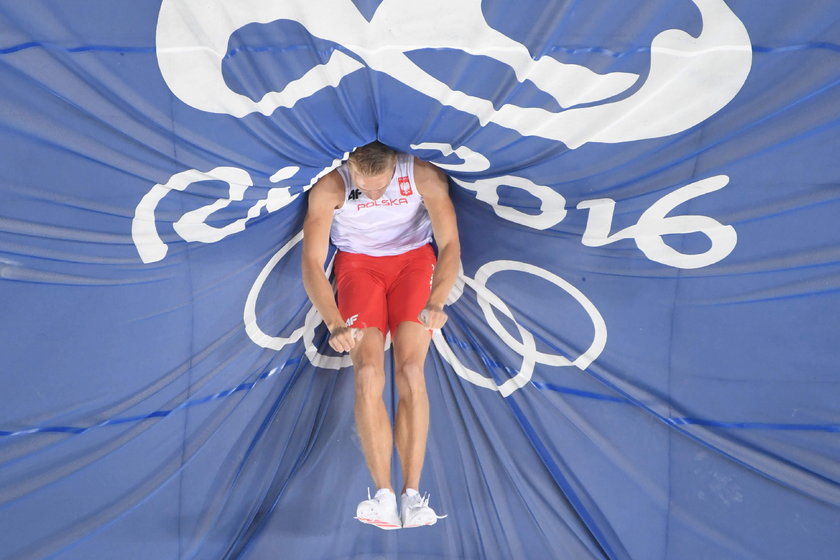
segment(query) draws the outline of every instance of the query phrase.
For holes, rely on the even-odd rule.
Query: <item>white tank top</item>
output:
[[[414,179],[414,156],[407,154],[397,154],[395,172],[383,195],[375,201],[371,200],[361,191],[354,186],[346,163],[337,169],[345,184],[345,197],[343,206],[335,210],[330,235],[331,241],[341,251],[376,256],[397,255],[430,243],[432,236],[431,222],[421,196],[417,191]]]

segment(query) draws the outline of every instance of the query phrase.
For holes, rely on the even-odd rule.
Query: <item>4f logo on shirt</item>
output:
[[[361,194],[361,191],[358,189],[354,189],[350,191],[348,196],[348,200],[357,200]]]
[[[408,176],[402,176],[398,178],[398,183],[401,196],[409,196],[413,194],[410,181]]]

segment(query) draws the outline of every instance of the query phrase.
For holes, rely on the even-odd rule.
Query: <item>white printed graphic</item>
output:
[[[545,230],[561,222],[566,216],[566,202],[565,197],[550,187],[536,184],[527,178],[515,176],[504,176],[476,180],[472,182],[452,177],[457,184],[476,193],[476,198],[490,205],[498,216],[517,223],[528,226],[534,229]],[[524,190],[540,200],[540,210],[538,214],[530,214],[511,207],[500,204],[498,190],[499,186],[509,186]]]
[[[229,184],[228,197],[214,202],[201,208],[186,213],[173,224],[173,228],[184,241],[214,243],[232,234],[243,231],[249,221],[257,217],[265,209],[269,212],[277,211],[295,200],[301,193],[291,194],[291,187],[285,186],[271,188],[264,199],[258,201],[249,209],[245,217],[219,228],[206,224],[206,220],[216,211],[226,207],[233,201],[242,201],[247,189],[254,185],[250,174],[242,169],[231,167],[217,167],[205,173],[194,169],[176,173],[165,184],[156,184],[141,200],[136,208],[132,226],[132,237],[142,261],[148,263],[160,261],[167,255],[168,248],[158,233],[155,211],[163,198],[172,191],[184,191],[192,184],[203,181],[220,180]],[[269,178],[271,182],[285,181],[294,176],[299,170],[295,165],[280,169]],[[312,178],[302,192],[306,191],[327,173],[340,165],[342,159],[337,159]]]
[[[615,204],[614,200],[607,198],[581,201],[576,208],[590,211],[582,242],[585,246],[599,247],[625,239],[632,239],[649,260],[677,268],[690,269],[705,267],[720,261],[729,255],[736,246],[738,235],[732,226],[722,224],[709,216],[691,215],[667,216],[679,205],[692,199],[721,189],[729,183],[729,176],[719,175],[689,184],[663,196],[642,214],[637,224],[610,235]],[[490,205],[499,217],[539,230],[544,230],[559,224],[567,214],[565,197],[549,187],[538,185],[526,178],[515,176],[502,176],[471,181],[453,176],[453,181],[462,187],[476,193],[476,198]],[[422,143],[411,148],[435,150],[446,156],[456,153],[463,163],[448,166],[465,171],[481,171],[487,158],[465,146],[454,149],[447,143]],[[540,201],[539,213],[532,214],[501,204],[497,190],[501,185],[522,189]],[[685,234],[702,233],[711,241],[711,247],[701,254],[684,254],[667,245],[661,237],[670,234]]]
[[[261,291],[269,275],[281,261],[303,238],[303,232],[301,231],[280,248],[263,268],[254,283],[247,297],[244,310],[243,317],[246,332],[253,342],[262,347],[279,351],[286,346],[303,339],[305,356],[315,366],[320,368],[337,370],[351,366],[352,362],[348,353],[338,356],[328,356],[320,353],[314,343],[314,334],[317,327],[322,323],[322,318],[315,308],[311,306],[304,321],[304,325],[294,330],[288,337],[272,336],[264,332],[259,325],[257,319],[256,305]],[[385,350],[389,348],[391,341],[390,332],[385,339]],[[325,274],[329,275],[333,264],[332,259],[328,264]],[[354,331],[354,337],[358,338],[358,334]]]
[[[665,216],[676,207],[691,199],[720,189],[728,184],[729,178],[723,174],[692,183],[662,197],[642,214],[637,224],[609,236],[616,201],[608,198],[584,201],[578,204],[578,209],[589,209],[590,213],[582,241],[585,246],[599,247],[623,239],[633,239],[638,247],[650,260],[678,268],[691,269],[705,267],[720,261],[731,253],[737,242],[737,233],[731,225],[724,225],[710,217],[694,215]],[[696,232],[704,234],[711,242],[710,249],[698,254],[684,254],[669,246],[663,241],[662,236],[668,234],[687,234]]]
[[[722,0],[693,0],[704,23],[698,38],[676,28],[660,32],[650,44],[650,71],[644,83],[630,97],[582,108],[575,105],[603,101],[630,89],[639,76],[619,72],[600,75],[583,66],[562,63],[546,55],[534,61],[526,47],[490,27],[482,14],[480,0],[410,2],[383,0],[369,23],[350,0],[309,0],[300,3],[271,0],[162,0],[156,35],[158,66],[170,90],[185,103],[200,110],[242,117],[252,113],[270,114],[279,107],[290,107],[324,88],[337,86],[343,77],[364,67],[385,73],[426,96],[477,117],[482,125],[494,123],[526,135],[561,141],[573,149],[590,142],[616,143],[667,136],[681,132],[707,119],[731,101],[743,85],[751,67],[751,43],[744,25]],[[336,49],[328,61],[288,84],[282,92],[270,92],[257,102],[228,88],[222,74],[222,64],[231,35],[248,24],[287,20],[299,22],[314,36],[335,42],[359,57],[365,65]],[[490,100],[454,90],[416,65],[405,53],[422,48],[449,48],[492,58],[511,67],[519,81],[529,80],[568,110],[560,112],[506,104],[496,110]]]
[[[416,150],[434,150],[438,151],[445,157],[453,154],[457,156],[461,159],[461,163],[456,164],[436,163],[436,166],[448,171],[467,172],[480,172],[490,169],[491,165],[489,160],[481,154],[465,146],[454,148],[449,143],[442,143],[422,142],[424,143],[410,145],[410,148]]]
[[[479,304],[488,323],[507,345],[522,356],[522,363],[517,374],[500,385],[493,380],[467,367],[457,358],[440,330],[433,333],[434,344],[439,353],[453,368],[458,375],[475,385],[498,391],[504,398],[525,385],[530,381],[536,363],[559,367],[572,365],[582,370],[588,367],[600,354],[606,345],[607,335],[606,323],[597,308],[582,292],[560,277],[539,267],[516,261],[504,260],[485,263],[477,272],[474,279],[461,275],[459,279],[476,291]],[[591,319],[594,329],[594,338],[588,349],[572,362],[564,356],[542,353],[537,350],[533,335],[519,324],[505,303],[485,286],[492,275],[503,271],[517,271],[527,273],[545,279],[570,294],[583,308]],[[498,320],[492,308],[498,309],[516,324],[521,343],[510,335]]]
[[[229,183],[230,195],[228,202],[233,199],[242,200],[245,190],[252,185],[251,177],[246,171],[231,167],[217,167],[205,173],[194,169],[176,173],[164,184],[156,184],[141,200],[136,209],[132,225],[132,236],[140,256],[144,263],[155,262],[164,259],[169,249],[161,239],[157,230],[155,211],[161,200],[172,190],[183,191],[191,184],[202,181],[219,180]],[[227,229],[230,233],[244,229],[244,222],[240,228],[234,223]],[[222,200],[215,210],[226,205]],[[183,229],[189,236],[192,232],[187,227]],[[217,242],[223,235],[213,239]]]
[[[662,30],[650,44],[650,68],[643,84],[635,74],[620,72],[599,74],[581,65],[562,63],[547,55],[534,60],[526,47],[492,28],[483,16],[481,0],[409,2],[383,0],[369,22],[350,0],[308,0],[304,3],[269,0],[162,0],[155,41],[160,72],[171,91],[185,103],[199,110],[241,118],[254,113],[270,115],[279,108],[288,108],[324,89],[338,87],[345,76],[366,68],[381,72],[438,102],[476,117],[481,125],[492,123],[522,134],[561,142],[573,150],[589,142],[616,143],[668,136],[689,129],[713,115],[733,99],[743,85],[751,67],[751,43],[745,27],[723,0],[693,0],[702,20],[702,30],[696,38],[679,29]],[[508,396],[529,382],[536,363],[585,369],[602,353],[607,340],[607,327],[597,308],[582,292],[555,274],[530,264],[508,260],[485,263],[472,279],[461,272],[447,303],[456,302],[467,285],[474,290],[487,321],[504,343],[523,357],[517,375],[500,384],[461,364],[440,330],[432,335],[437,350],[465,380]],[[704,215],[667,215],[684,202],[723,188],[730,179],[722,175],[693,182],[666,194],[643,212],[635,225],[611,233],[616,202],[607,198],[579,202],[577,209],[589,212],[582,243],[593,248],[631,238],[647,258],[666,265],[686,269],[708,266],[728,256],[738,242],[735,229]],[[302,24],[312,36],[342,45],[329,58],[286,86],[255,101],[230,89],[221,74],[231,36],[248,24],[288,20]],[[184,241],[213,243],[241,230],[264,210],[274,213],[299,197],[287,186],[274,187],[241,218],[220,228],[206,223],[212,214],[241,200],[254,183],[249,173],[234,167],[218,167],[206,172],[193,169],[173,174],[165,183],[154,185],[137,206],[131,232],[143,263],[164,259],[168,248],[159,235],[154,211],[170,191],[183,191],[198,181],[221,180],[228,184],[227,196],[184,214],[172,226]],[[500,271],[515,271],[543,278],[575,298],[593,322],[594,338],[588,349],[575,359],[538,351],[533,335],[519,324],[504,301],[486,287],[488,278]],[[465,146],[422,141],[410,147],[415,150],[431,149],[460,159],[460,163],[439,163],[441,168],[461,174],[454,180],[505,219],[537,230],[557,226],[567,215],[566,198],[550,187],[516,175],[470,180],[462,174],[484,172],[492,167],[487,157]],[[405,53],[425,48],[454,49],[476,56],[490,57],[512,69],[520,83],[529,80],[566,110],[558,112],[508,103],[495,108],[491,100],[453,89],[415,64]],[[248,336],[260,346],[277,350],[302,339],[307,358],[319,368],[338,369],[351,365],[350,357],[321,355],[314,344],[315,328],[323,321],[312,306],[303,323],[287,337],[267,335],[257,324],[256,301],[269,274],[302,238],[302,232],[288,241],[265,265],[247,296],[243,318]],[[663,235],[701,233],[710,239],[711,247],[701,254],[683,254],[664,243]],[[498,189],[503,186],[522,190],[539,200],[538,212],[527,213],[502,204]],[[283,167],[270,177],[272,184],[287,181],[300,170],[296,167]],[[517,326],[518,339],[503,329],[493,308],[505,314]],[[304,192],[342,160],[338,160],[311,179]]]

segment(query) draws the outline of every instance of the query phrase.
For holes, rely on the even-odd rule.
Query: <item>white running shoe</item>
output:
[[[438,516],[431,507],[428,507],[429,495],[423,496],[418,493],[414,493],[410,496],[405,493],[401,495],[401,519],[403,528],[410,528],[433,525],[440,519],[447,517],[446,515]]]
[[[372,499],[368,490],[368,499],[359,503],[355,519],[363,523],[370,524],[385,530],[401,529],[401,521],[397,510],[396,497],[392,490],[386,489],[379,489]]]

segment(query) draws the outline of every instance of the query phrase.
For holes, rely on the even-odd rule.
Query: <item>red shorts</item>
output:
[[[436,257],[431,244],[401,254],[392,256],[375,256],[337,251],[334,268],[336,278],[338,307],[348,326],[359,328],[378,327],[385,336],[389,330],[394,331],[401,322],[407,321],[419,323],[418,315],[425,306],[429,298],[432,275],[436,261]]]

